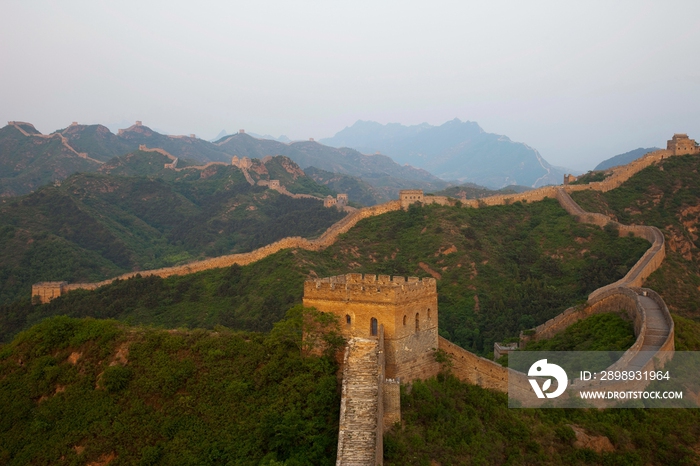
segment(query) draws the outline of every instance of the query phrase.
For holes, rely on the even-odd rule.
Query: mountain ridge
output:
[[[72,173],[97,171],[100,165],[113,157],[136,151],[142,146],[162,149],[180,159],[190,159],[198,163],[218,162],[231,163],[233,156],[262,159],[267,156],[285,155],[304,168],[312,166],[328,171],[361,178],[382,193],[383,197],[397,197],[399,189],[418,188],[429,190],[443,189],[449,184],[423,170],[399,165],[387,156],[367,156],[351,149],[338,149],[310,141],[298,141],[286,143],[265,139],[259,139],[243,133],[228,135],[214,143],[191,136],[162,135],[139,122],[114,134],[104,125],[81,125],[74,123],[49,135],[42,135],[30,124],[13,122],[0,130],[0,196],[22,195],[32,191],[43,185],[64,179]],[[32,160],[40,161],[29,167]],[[63,143],[63,147],[58,145],[59,138]]]
[[[457,180],[461,182],[471,182],[497,189],[513,184],[537,187],[549,184],[559,184],[564,173],[551,165],[533,148],[523,143],[514,142],[506,136],[485,132],[476,122],[460,120],[456,118],[438,126],[433,126],[426,123],[410,126],[393,123],[382,125],[376,122],[360,120],[350,127],[346,127],[331,138],[323,138],[320,142],[336,147],[345,146],[369,153],[378,152],[388,155],[399,163],[407,163],[415,167],[424,169],[444,180]]]

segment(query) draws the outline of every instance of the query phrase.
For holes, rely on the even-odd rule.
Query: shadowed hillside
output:
[[[312,166],[305,169],[305,173],[315,181],[320,184],[327,186],[334,191],[340,193],[347,193],[351,200],[366,206],[369,206],[389,201],[390,197],[384,192],[372,186],[358,177],[329,172]]]
[[[252,158],[260,158],[269,154],[286,155],[304,169],[311,166],[330,172],[359,177],[390,198],[396,198],[400,189],[422,189],[429,191],[445,188],[448,184],[424,170],[398,164],[385,155],[365,155],[353,149],[343,148],[338,149],[310,141],[295,142],[286,144],[270,140],[256,139],[246,134],[239,134],[224,137],[226,138],[216,143],[221,149],[232,155],[245,156]]]

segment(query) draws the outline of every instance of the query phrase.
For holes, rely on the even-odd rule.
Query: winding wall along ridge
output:
[[[619,228],[620,235],[631,233],[648,240],[653,244],[621,280],[598,289],[590,293],[586,306],[570,308],[534,329],[531,335],[521,334],[521,346],[532,340],[549,338],[575,322],[597,313],[626,310],[634,325],[636,341],[612,367],[617,369],[633,365],[643,370],[651,369],[654,364],[654,358],[665,361],[674,350],[674,340],[675,330],[673,320],[667,307],[660,296],[652,290],[639,288],[644,280],[660,266],[665,256],[665,246],[663,234],[655,227],[636,225],[626,226],[613,221],[604,215],[585,212],[563,188],[555,188],[556,197],[563,208],[580,222],[604,226],[611,222]],[[504,392],[511,390],[530,391],[529,383],[525,374],[506,368],[490,360],[478,356],[440,337],[438,347],[452,358],[454,374],[463,381]],[[656,319],[656,325],[651,326],[649,321]],[[649,300],[655,304],[654,309],[649,306]],[[655,313],[650,320],[650,311]],[[660,319],[663,325],[658,325]]]
[[[247,253],[233,254],[189,263],[184,265],[137,272],[129,272],[116,277],[99,282],[91,283],[75,283],[66,285],[64,289],[68,291],[79,289],[85,289],[92,290],[112,283],[116,280],[124,280],[138,275],[145,276],[158,276],[163,278],[175,275],[185,275],[215,268],[229,267],[235,264],[242,265],[247,265],[269,256],[283,249],[294,248],[316,251],[322,250],[334,243],[340,234],[346,233],[362,219],[386,213],[392,211],[400,210],[401,206],[399,201],[395,200],[382,204],[357,210],[351,213],[330,227],[319,238],[311,240],[301,237],[288,237]]]
[[[630,287],[639,287],[642,281],[660,266],[665,256],[664,237],[657,228],[637,225],[626,226],[613,221],[604,215],[585,212],[561,187],[547,187],[517,196],[496,196],[479,200],[473,206],[506,204],[522,200],[530,201],[543,199],[550,196],[557,198],[562,207],[579,221],[604,226],[612,222],[617,226],[621,234],[631,233],[649,240],[653,244],[643,256],[620,281],[600,288],[589,295],[588,305],[582,309],[571,308],[535,329],[530,339],[547,338],[576,321],[598,312],[607,312],[624,308],[628,310],[635,326],[636,342],[626,353],[620,363],[631,361],[643,347],[647,333],[645,308],[640,302],[639,293]],[[224,256],[175,267],[125,274],[116,278],[96,283],[79,283],[67,285],[66,290],[79,289],[94,289],[111,283],[117,279],[127,279],[140,273],[142,276],[155,275],[162,277],[192,273],[213,268],[226,267],[234,264],[247,265],[286,248],[297,248],[311,250],[321,250],[334,243],[340,234],[345,233],[362,219],[401,209],[401,201],[395,200],[387,203],[355,211],[332,226],[317,239],[311,240],[299,237],[286,238],[251,252]],[[463,380],[488,388],[504,391],[508,390],[508,378],[524,390],[530,390],[525,375],[502,367],[498,364],[469,352],[440,337],[438,347],[452,357],[455,374]],[[667,323],[668,331],[662,344],[657,351],[672,351],[674,339],[673,321],[663,300],[653,290],[645,290],[652,300],[658,303],[663,317]],[[617,177],[613,174],[607,187],[620,184],[631,176],[629,168],[623,167],[622,175]],[[647,162],[636,164],[636,172],[662,158],[647,157]]]
[[[548,197],[556,198],[565,210],[579,221],[604,226],[612,222],[622,235],[630,233],[648,240],[653,244],[622,280],[595,290],[589,297],[587,306],[581,309],[571,308],[535,329],[530,339],[544,338],[593,313],[627,309],[634,323],[637,340],[617,364],[627,364],[638,358],[642,348],[655,350],[657,355],[660,351],[674,351],[674,324],[667,307],[659,295],[652,291],[638,289],[644,279],[660,266],[665,256],[664,236],[657,228],[636,225],[626,226],[613,221],[604,215],[586,212],[572,200],[567,191],[591,189],[605,192],[619,186],[637,172],[671,155],[669,151],[660,150],[647,155],[625,166],[613,168],[611,175],[603,181],[584,185],[569,185],[564,189],[560,187],[546,187],[514,195],[500,195],[474,200],[461,201],[464,207],[475,207],[510,204],[519,201],[530,202],[542,200]],[[248,253],[228,255],[179,266],[140,272],[127,273],[115,278],[96,283],[78,283],[66,285],[65,290],[82,289],[93,289],[109,284],[118,279],[126,279],[139,274],[143,276],[155,275],[163,277],[193,273],[214,268],[226,267],[235,264],[246,265],[257,261],[286,248],[297,248],[309,250],[321,250],[333,244],[341,233],[345,233],[362,219],[401,209],[403,205],[399,199],[387,203],[354,211],[332,226],[317,239],[311,240],[299,237],[286,238]],[[509,377],[511,381],[511,389],[530,390],[526,376],[469,352],[443,338],[439,338],[438,347],[452,358],[454,374],[465,381],[501,391],[507,391]],[[659,307],[655,311],[665,323],[664,334],[649,337],[647,311],[641,299],[654,303]],[[454,205],[458,201],[439,196],[425,196],[425,204]],[[649,357],[639,364],[644,367],[654,363]],[[652,340],[656,343],[661,339],[661,344],[649,344]]]
[[[401,201],[393,200],[386,203],[355,210],[332,226],[317,239],[311,240],[300,237],[289,237],[247,253],[226,255],[177,266],[137,272],[129,272],[113,278],[93,283],[75,283],[66,285],[65,291],[80,289],[94,289],[110,284],[116,280],[124,280],[138,275],[145,276],[155,275],[163,278],[175,275],[183,275],[216,268],[227,267],[234,264],[248,265],[286,248],[296,248],[315,251],[324,249],[334,243],[340,234],[345,233],[362,219],[401,209]],[[592,189],[606,191],[618,186],[628,179],[635,173],[664,158],[670,156],[670,151],[661,150],[646,155],[625,166],[613,168],[611,175],[602,182],[592,183],[588,185],[569,185],[566,190]],[[548,197],[560,199],[561,188],[549,186],[513,195],[499,195],[462,201],[463,206],[476,208],[483,206],[504,205],[519,201],[530,202],[539,201]],[[571,198],[562,205],[571,215],[581,215],[585,212]],[[439,196],[425,196],[426,203],[453,204],[458,201]],[[170,157],[175,157],[161,149],[149,149]],[[612,221],[601,214],[587,214],[596,217],[600,216],[605,219],[605,224]],[[22,132],[28,134],[16,125],[22,122],[11,122]],[[623,226],[619,228],[634,228]]]
[[[9,121],[8,124],[16,129],[21,132],[24,136],[29,137],[37,137],[45,139],[50,139],[54,137],[58,137],[61,141],[63,146],[72,152],[79,157],[92,161],[99,164],[103,164],[105,162],[91,158],[87,153],[83,153],[79,152],[75,149],[69,144],[67,138],[63,134],[59,133],[55,133],[48,135],[40,134],[42,133],[33,134],[26,132],[20,125],[25,125],[29,126],[34,127],[31,123],[15,121]]]

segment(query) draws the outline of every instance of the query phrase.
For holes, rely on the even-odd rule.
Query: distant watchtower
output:
[[[564,176],[564,180],[563,184],[566,185],[568,185],[576,181],[577,177],[571,174],[565,174]]]
[[[32,285],[32,299],[37,302],[44,304],[49,302],[65,293],[67,284],[64,280],[59,282],[42,282]]]
[[[404,210],[407,209],[410,204],[417,203],[424,203],[424,194],[422,190],[401,190],[399,194],[401,205]]]
[[[325,207],[329,208],[330,207],[336,206],[337,202],[337,200],[330,195],[328,195],[324,200],[324,207]]]
[[[689,138],[687,134],[679,133],[675,133],[672,139],[667,141],[667,148],[671,153],[671,155],[678,155],[695,154],[700,153],[700,149],[695,141],[695,140]]]
[[[398,277],[367,275],[353,273],[344,275],[305,281],[303,305],[338,315],[344,337],[377,338],[380,324],[384,326],[384,344],[387,378],[400,378],[402,382],[428,378],[437,372],[434,352],[438,347],[438,317],[436,280],[432,278]]]

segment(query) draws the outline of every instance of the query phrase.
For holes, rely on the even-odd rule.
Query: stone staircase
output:
[[[337,459],[336,466],[373,466],[381,463],[383,452],[377,451],[382,439],[381,427],[378,422],[380,397],[379,388],[380,369],[379,364],[379,340],[352,338],[347,344],[344,364]]]

